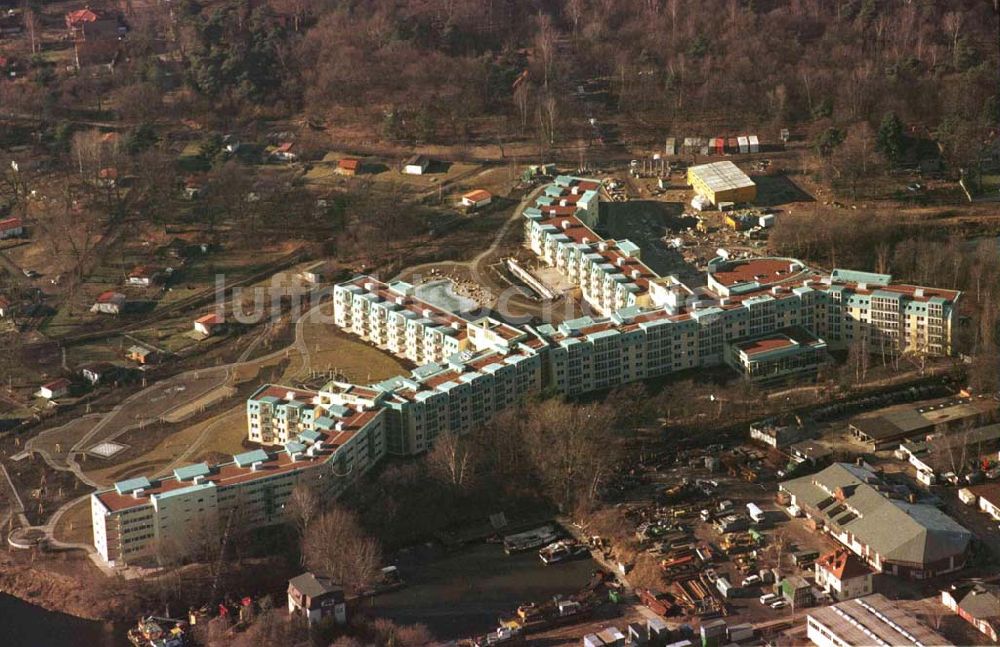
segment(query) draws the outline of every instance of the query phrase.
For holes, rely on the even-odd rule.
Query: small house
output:
[[[492,197],[491,193],[485,190],[479,189],[468,192],[463,195],[461,201],[463,206],[473,209],[479,209],[491,203]]]
[[[288,591],[288,613],[304,615],[309,625],[326,618],[332,618],[338,624],[346,624],[347,619],[345,597],[343,588],[335,583],[328,577],[307,572],[289,580]]]
[[[283,142],[276,147],[271,153],[270,158],[276,161],[291,162],[296,161],[297,155],[293,150],[294,142]]]
[[[308,284],[315,285],[331,282],[335,279],[340,270],[337,264],[332,261],[321,261],[302,270],[299,274],[299,278]]]
[[[116,315],[120,314],[125,308],[126,302],[126,298],[124,294],[119,293],[112,291],[106,291],[98,296],[95,302],[91,308],[91,312]]]
[[[795,575],[787,577],[781,581],[780,586],[781,596],[788,602],[794,605],[795,609],[811,606],[814,602],[814,598],[811,586],[805,578]]]
[[[113,167],[100,168],[98,181],[99,185],[108,188],[112,188],[116,185],[118,178],[118,170]]]
[[[0,15],[0,37],[9,36],[13,36],[22,33],[24,26],[23,15],[12,11],[4,15]],[[0,68],[7,67],[4,63]]]
[[[225,324],[223,316],[217,313],[209,313],[195,320],[193,325],[194,331],[207,337],[211,336],[220,330]]]
[[[70,12],[65,15],[65,23],[70,37],[74,40],[116,39],[126,33],[127,29],[118,16],[101,10],[97,10],[88,7]]]
[[[108,362],[95,362],[86,364],[80,366],[80,373],[83,378],[92,385],[94,385],[111,380],[119,371],[118,367]]]
[[[38,395],[43,398],[51,400],[57,398],[62,397],[68,394],[71,384],[70,380],[63,378],[59,378],[43,385],[39,388]]]
[[[138,265],[128,274],[127,279],[128,285],[143,287],[150,287],[159,277],[159,271],[153,268],[143,265]]]
[[[185,179],[184,192],[185,196],[189,199],[196,199],[202,194],[204,187],[203,182],[198,178],[194,176],[189,176]]]
[[[977,582],[968,584],[954,585],[942,592],[941,601],[943,605],[954,612],[994,642],[998,642],[1000,638],[1000,585]]]
[[[417,154],[409,158],[404,162],[403,173],[410,175],[422,175],[427,172],[430,165],[430,159],[426,156]]]
[[[361,163],[358,159],[350,158],[343,158],[338,161],[336,172],[338,174],[346,176],[356,176],[360,171]]]
[[[815,579],[816,585],[829,594],[837,601],[841,601],[873,594],[873,571],[861,560],[845,548],[838,548],[820,557],[815,564]]]
[[[0,221],[0,239],[4,239],[21,236],[24,232],[23,221],[17,217],[12,217]]]
[[[140,345],[133,345],[127,350],[126,357],[130,360],[142,365],[154,364],[157,360],[157,356],[156,351]]]

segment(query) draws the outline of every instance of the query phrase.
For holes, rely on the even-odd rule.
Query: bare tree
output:
[[[359,593],[372,584],[379,573],[382,556],[378,542],[365,534],[353,513],[341,506],[335,504],[310,524],[302,540],[302,551],[307,566],[314,571],[322,573],[341,583],[346,589]]]
[[[321,513],[322,501],[314,487],[304,483],[299,483],[294,488],[286,504],[286,512],[301,541],[312,523]]]
[[[445,433],[437,437],[431,450],[426,456],[426,460],[430,473],[440,480],[460,490],[467,490],[471,485],[474,479],[475,465],[475,458],[472,444],[452,433]]]

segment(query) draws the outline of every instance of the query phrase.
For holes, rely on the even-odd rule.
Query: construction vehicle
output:
[[[128,631],[127,636],[130,643],[136,647],[184,647],[189,644],[186,631],[187,627],[186,621],[182,620],[153,616],[147,616],[140,619],[135,627]]]

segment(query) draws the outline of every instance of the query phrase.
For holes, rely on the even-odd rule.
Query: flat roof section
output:
[[[731,161],[722,161],[689,167],[689,173],[693,174],[710,189],[714,192],[757,186],[750,178]]]

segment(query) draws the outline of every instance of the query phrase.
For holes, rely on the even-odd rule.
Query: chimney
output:
[[[461,328],[461,322],[457,321],[453,321],[451,324],[451,328],[455,330],[460,330]]]
[[[867,290],[867,283],[865,282],[859,282],[857,285],[857,289],[862,290]]]
[[[616,261],[617,266],[621,267],[624,266],[625,262],[626,259],[623,257],[619,257]]]
[[[581,244],[587,245],[591,242],[590,241],[589,237],[583,237],[581,242],[583,243]]]
[[[916,287],[914,291],[914,297],[924,297],[924,288],[920,287]]]
[[[632,279],[638,279],[641,275],[641,274],[640,270],[636,269],[635,269],[631,271],[630,276],[631,274]]]
[[[291,391],[287,391],[286,394],[286,399],[290,401],[294,401],[296,396],[296,394],[295,393]]]
[[[570,221],[566,220],[563,220],[560,225],[561,226],[563,230],[567,230],[570,226]]]
[[[405,296],[398,296],[396,297],[395,298],[395,303],[399,305],[404,305],[406,301]]]
[[[423,316],[423,317],[428,318],[433,314],[432,310],[428,308],[424,308],[422,312]]]
[[[291,454],[291,458],[292,462],[295,462],[302,459],[303,455],[302,451],[298,451]]]
[[[364,285],[365,290],[369,291],[370,292],[374,292],[376,288],[376,287],[374,282],[366,282]]]
[[[145,489],[143,488],[139,488],[135,490],[134,490],[132,494],[134,498],[139,499],[139,498],[143,498],[145,495]]]
[[[261,468],[262,470],[262,464],[264,464],[260,461],[256,461],[258,462],[253,462],[251,466],[251,470],[255,472],[260,470]]]
[[[338,421],[335,425],[335,430],[338,431],[343,431],[344,429],[344,424],[342,421]]]
[[[598,247],[599,251],[603,252],[607,251],[608,247],[607,242],[602,240],[602,241],[598,243]]]

